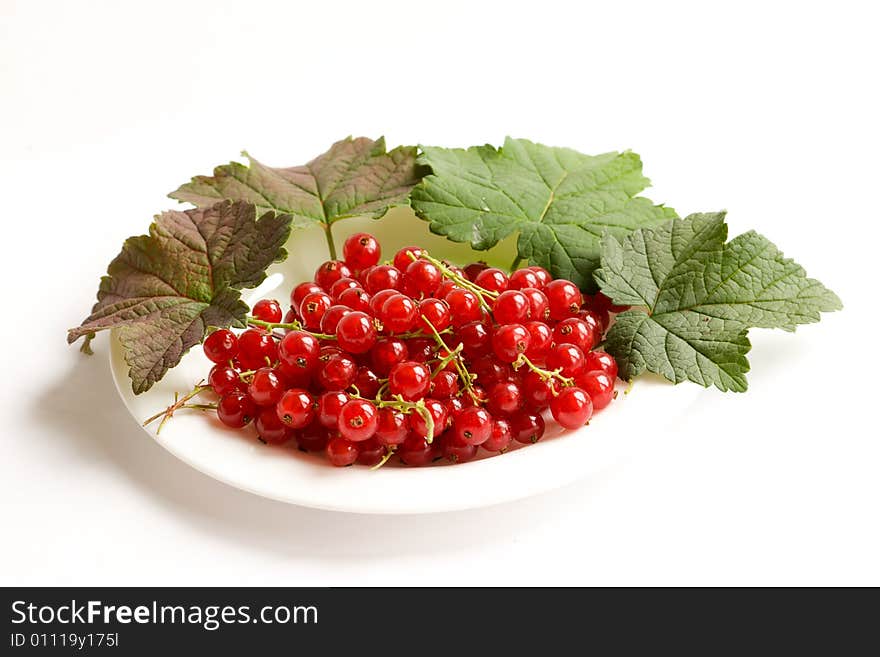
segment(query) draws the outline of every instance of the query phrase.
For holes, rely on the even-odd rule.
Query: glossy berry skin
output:
[[[457,395],[459,388],[458,376],[454,371],[444,370],[437,373],[431,382],[430,391],[431,396],[436,399],[444,400]]]
[[[332,285],[341,278],[354,278],[353,272],[350,267],[341,261],[327,261],[318,267],[314,277],[315,283],[321,287],[324,291],[329,291]]]
[[[465,276],[469,281],[473,282],[478,274],[484,270],[488,268],[488,266],[485,262],[479,261],[480,262],[471,263],[466,266],[463,271]]]
[[[357,460],[358,454],[358,448],[354,443],[342,437],[335,437],[329,440],[325,449],[326,456],[332,465],[339,467],[343,467],[351,465]]]
[[[540,285],[535,287],[539,289],[543,289],[549,283],[553,280],[552,276],[550,274],[547,270],[542,267],[538,266],[529,266],[528,269],[534,272],[538,278]]]
[[[274,406],[280,399],[284,392],[284,383],[281,377],[274,369],[268,367],[264,367],[256,370],[248,386],[248,393],[252,400],[259,406]]]
[[[550,316],[549,301],[546,295],[541,290],[534,288],[526,288],[520,291],[526,296],[529,301],[529,317],[533,320],[546,322],[550,320]]]
[[[310,425],[315,420],[317,412],[317,402],[307,390],[299,388],[294,388],[285,391],[275,408],[277,416],[285,425],[294,429],[300,429]]]
[[[451,432],[442,443],[442,453],[443,457],[452,463],[463,463],[472,460],[476,455],[478,450],[477,446],[469,444],[465,442],[457,440]]]
[[[317,417],[320,424],[326,428],[336,430],[341,409],[350,399],[349,395],[340,391],[326,392],[318,398],[317,407]]]
[[[252,315],[257,319],[271,323],[277,323],[281,321],[283,314],[282,308],[277,300],[271,299],[261,299],[252,307]]]
[[[395,365],[408,359],[408,351],[407,344],[403,341],[396,338],[382,338],[377,341],[370,352],[370,361],[375,372],[382,377],[387,377],[388,374]]]
[[[585,354],[585,371],[589,371],[600,370],[605,372],[613,381],[617,376],[618,370],[618,366],[614,358],[609,354],[603,351],[591,351]]]
[[[215,363],[227,363],[237,356],[239,347],[237,335],[226,329],[218,329],[209,334],[203,344],[203,350],[207,358]]]
[[[346,277],[338,280],[331,286],[328,292],[334,303],[340,303],[340,296],[346,291],[350,289],[361,288],[360,284],[356,279]]]
[[[472,359],[489,353],[491,346],[491,336],[489,327],[481,321],[476,321],[464,325],[459,328],[456,333],[461,342],[465,354]]]
[[[450,308],[452,326],[457,326],[482,319],[482,311],[479,300],[473,292],[459,288],[455,288],[448,293],[444,299]]]
[[[507,290],[499,295],[492,304],[492,313],[496,322],[503,325],[504,324],[523,323],[529,319],[530,315],[530,303],[528,297],[518,290]]]
[[[324,390],[331,391],[338,391],[346,389],[353,383],[357,370],[357,366],[355,362],[347,356],[342,354],[338,354],[331,357],[319,367],[317,374],[317,380]]]
[[[451,323],[451,313],[448,305],[444,300],[433,298],[422,299],[418,304],[417,313],[417,323],[420,328],[427,333],[431,333],[430,325],[439,332],[449,327]]]
[[[462,409],[453,420],[452,433],[457,440],[472,445],[479,445],[487,441],[491,435],[492,429],[492,417],[484,408],[472,406]]]
[[[382,384],[375,372],[365,366],[360,366],[357,371],[353,385],[357,388],[361,395],[367,398],[375,398]]]
[[[480,287],[487,290],[500,293],[508,289],[509,283],[509,279],[506,273],[497,268],[489,267],[479,272],[474,279],[473,282]]]
[[[332,305],[332,301],[329,295],[323,292],[311,293],[304,298],[300,307],[300,316],[305,327],[310,330],[317,332],[320,328],[322,317]]]
[[[405,361],[394,366],[389,373],[389,392],[393,395],[401,395],[405,401],[415,401],[424,397],[430,387],[430,371],[426,365],[412,361]]]
[[[565,387],[550,401],[550,410],[555,420],[564,428],[572,430],[582,427],[588,422],[593,412],[593,405],[589,396],[584,390],[578,387]]]
[[[362,270],[377,264],[381,257],[381,248],[375,237],[367,233],[356,233],[347,238],[344,242],[342,252],[345,263],[353,270]]]
[[[573,317],[562,320],[554,327],[553,338],[554,342],[558,344],[567,343],[573,344],[580,348],[585,354],[590,351],[598,340],[598,337],[593,328],[586,322],[578,318]]]
[[[410,264],[415,261],[409,254],[410,251],[416,258],[420,258],[424,251],[421,247],[413,246],[408,246],[401,249],[396,253],[393,259],[393,265],[400,271],[406,271]]]
[[[320,332],[326,334],[332,335],[336,332],[336,328],[343,317],[352,312],[350,308],[340,304],[336,304],[329,307],[322,317],[320,323]]]
[[[582,301],[582,296],[580,290],[572,282],[562,279],[556,279],[547,284],[544,291],[548,298],[551,318],[558,321],[571,317],[576,316],[580,309]]]
[[[312,423],[297,434],[297,443],[300,449],[309,452],[324,452],[329,438],[329,434],[327,429],[318,423]]]
[[[385,446],[379,443],[374,437],[366,441],[360,442],[357,446],[358,452],[356,463],[370,467],[377,465],[381,462],[385,454]]]
[[[536,273],[528,268],[523,268],[512,272],[509,278],[508,290],[520,290],[528,288],[536,288],[542,284]]]
[[[535,372],[529,371],[523,377],[522,384],[522,388],[524,407],[531,412],[539,412],[549,407],[550,402],[554,396],[554,392],[557,386],[550,380],[546,380]]]
[[[509,421],[514,440],[526,444],[536,443],[543,436],[545,429],[545,421],[541,415],[527,412],[521,412],[511,416]]]
[[[239,347],[238,360],[243,369],[254,370],[274,363],[278,356],[278,348],[274,339],[266,332],[256,329],[248,329],[239,336]]]
[[[384,330],[390,333],[402,333],[411,331],[414,327],[418,316],[417,311],[417,303],[407,296],[400,293],[389,298],[383,305],[379,317],[382,322]]]
[[[351,311],[340,319],[336,327],[337,344],[344,350],[353,354],[365,354],[376,344],[378,337],[372,318],[368,314],[358,311]]]
[[[399,269],[395,267],[386,265],[378,265],[371,268],[367,274],[364,281],[364,287],[368,293],[374,295],[379,292],[386,289],[391,289],[400,290],[402,283],[402,275]]]
[[[403,443],[409,432],[409,426],[406,415],[397,409],[387,407],[379,410],[375,438],[380,444],[388,446],[397,445]]]
[[[520,354],[525,353],[530,344],[530,332],[521,324],[508,324],[497,328],[492,335],[491,342],[493,351],[496,357],[501,361],[510,363],[516,360]]]
[[[378,423],[378,411],[373,403],[363,399],[351,399],[340,410],[337,427],[343,437],[353,442],[360,442],[371,438],[375,435]]]
[[[425,399],[425,405],[434,423],[434,436],[440,435],[446,428],[448,417],[446,407],[443,403],[435,399]],[[418,412],[415,411],[408,414],[408,421],[411,432],[422,437],[428,437],[428,429],[426,419]]]
[[[509,364],[499,361],[491,355],[486,355],[478,358],[472,361],[470,367],[471,373],[476,374],[478,383],[485,388],[489,388],[498,383],[507,381],[513,376],[513,372],[512,368]]]
[[[220,420],[223,424],[233,428],[241,428],[245,426],[254,419],[257,412],[257,407],[247,394],[237,391],[222,396],[218,403],[217,413]]]
[[[462,289],[455,282],[449,279],[444,279],[440,285],[435,293],[435,298],[441,299],[445,299],[449,292],[455,289]]]
[[[430,296],[436,291],[442,280],[442,276],[439,268],[429,261],[420,259],[411,262],[405,269],[404,284],[407,293],[413,296]]]
[[[524,401],[521,387],[512,381],[497,383],[488,389],[488,394],[487,407],[493,416],[505,416],[513,414],[522,409]]]
[[[447,411],[447,423],[451,426],[454,419],[463,408],[465,408],[465,404],[460,397],[451,397],[443,401]]]
[[[615,394],[614,385],[614,378],[605,372],[600,370],[594,370],[583,373],[575,378],[576,385],[583,389],[589,397],[592,403],[593,410],[596,411],[603,409],[609,405],[613,399]]]
[[[220,364],[216,364],[211,370],[208,376],[208,383],[217,394],[221,396],[232,392],[245,390],[246,386],[242,381],[237,371],[226,365]]]
[[[436,444],[427,442],[425,438],[411,432],[400,446],[397,453],[402,461],[409,466],[423,466],[428,465],[441,455],[440,454]]]
[[[434,356],[435,348],[435,343],[433,339],[427,338],[413,338],[406,341],[409,356],[408,359],[417,362],[424,363]]]
[[[529,347],[526,351],[526,357],[537,365],[544,364],[553,342],[553,331],[546,323],[538,321],[530,321],[524,325],[528,331],[530,336]]]
[[[546,363],[548,369],[553,370],[559,369],[562,376],[567,377],[573,377],[584,371],[585,365],[585,358],[584,353],[579,347],[566,343],[562,343],[554,346],[548,355]]]
[[[322,288],[312,281],[307,281],[297,285],[292,292],[290,298],[292,307],[299,313],[299,309],[305,297],[309,294],[317,292],[323,292]]]
[[[364,312],[372,314],[372,309],[370,305],[371,297],[365,290],[360,287],[356,287],[347,289],[340,294],[338,300],[338,304],[351,308],[352,310]]]
[[[304,331],[291,331],[284,336],[278,346],[278,357],[289,369],[300,370],[309,373],[314,372],[317,368],[319,360],[320,346],[317,339],[309,333]]]
[[[258,436],[266,443],[271,444],[282,444],[290,440],[293,434],[291,429],[281,422],[273,408],[265,407],[260,410],[255,421]]]
[[[492,430],[489,438],[480,446],[485,450],[493,452],[503,452],[509,447],[513,439],[512,429],[509,420],[502,418],[495,418],[492,423]]]

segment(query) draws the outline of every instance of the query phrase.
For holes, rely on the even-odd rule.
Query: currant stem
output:
[[[554,379],[558,380],[562,385],[567,387],[574,385],[574,379],[570,377],[561,376],[561,368],[554,370],[548,370],[538,367],[527,358],[525,354],[521,354],[511,366],[516,370],[525,365],[532,371],[538,374],[543,380],[548,381]]]
[[[386,448],[386,452],[380,462],[370,468],[370,470],[376,470],[383,466],[391,457],[396,451],[394,446],[389,446]]]
[[[414,261],[423,258],[435,265],[440,271],[442,276],[451,280],[461,287],[470,291],[475,294],[478,298],[482,307],[487,311],[491,311],[491,303],[499,294],[481,287],[473,283],[454,271],[441,261],[431,256],[424,250],[418,257],[408,250],[408,254]]]
[[[335,335],[313,332],[304,328],[300,322],[296,321],[288,323],[279,323],[267,322],[248,315],[247,320],[248,324],[260,327],[270,331],[277,329],[282,329],[303,331],[309,333],[318,339],[331,340],[337,340]]]
[[[210,385],[204,385],[201,381],[194,386],[193,390],[181,397],[175,392],[175,400],[173,404],[144,421],[143,426],[147,426],[159,418],[163,418],[157,429],[157,436],[167,420],[171,418],[176,410],[189,407],[198,408],[209,405],[199,404],[188,405],[187,402],[203,392],[212,388]]]
[[[426,439],[429,444],[432,442],[435,435],[435,427],[433,418],[423,399],[415,402],[410,402],[403,399],[401,395],[396,395],[392,400],[384,400],[378,399],[372,400],[366,400],[373,403],[378,408],[384,408],[389,407],[394,408],[406,414],[413,412],[418,412],[425,421],[427,433]],[[362,399],[366,399],[358,393],[351,395],[352,398]]]
[[[449,354],[441,360],[441,365],[435,371],[435,373],[440,371],[445,365],[450,360],[455,363],[456,370],[463,383],[465,391],[471,396],[474,401],[480,401],[473,391],[472,382],[474,378],[461,361],[462,344],[454,350],[449,349],[441,335],[434,326],[423,314],[422,319],[430,329],[438,346],[446,351]],[[432,374],[432,379],[434,378],[434,374]]]
[[[523,259],[521,255],[517,255],[513,261],[509,269],[510,269],[511,272],[517,269],[522,260]]]
[[[94,352],[90,346],[92,341],[97,335],[93,332],[86,335],[84,340],[80,348],[80,352],[86,355],[92,356]]]
[[[330,260],[337,260],[337,254],[334,240],[332,232],[332,224],[328,222],[325,226],[325,233],[329,251],[330,256]]]

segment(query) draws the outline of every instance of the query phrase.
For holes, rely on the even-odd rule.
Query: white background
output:
[[[866,3],[527,3],[313,2],[1,2],[0,16],[0,173],[4,296],[2,430],[0,465],[0,584],[880,584],[877,362],[878,173],[877,20]],[[142,434],[117,397],[108,370],[106,336],[96,341],[97,356],[87,359],[64,343],[65,329],[78,323],[90,308],[98,279],[126,236],[144,232],[153,213],[173,205],[164,195],[191,176],[236,157],[243,148],[274,166],[301,164],[344,135],[387,135],[390,144],[498,144],[506,133],[592,153],[631,148],[642,155],[654,186],[647,194],[684,212],[728,208],[732,234],[756,227],[840,295],[847,309],[794,334],[753,331],[751,390],[743,396],[709,391],[675,431],[658,432],[648,446],[598,477],[529,500],[482,510],[431,516],[371,517],[314,511],[271,502],[224,486],[184,466]]]

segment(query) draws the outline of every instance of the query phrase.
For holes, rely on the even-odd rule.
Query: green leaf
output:
[[[490,248],[509,235],[518,233],[517,257],[546,268],[556,277],[568,278],[589,291],[596,289],[591,273],[599,266],[600,239],[606,232],[621,238],[635,228],[660,224],[676,215],[674,211],[637,196],[650,183],[642,174],[641,158],[630,152],[588,156],[570,149],[549,147],[520,139],[507,138],[503,147],[479,146],[465,150],[424,147],[420,160],[433,170],[412,192],[411,203],[417,215],[430,222],[431,231],[458,242],[469,242],[474,249],[482,250]]]
[[[424,172],[423,168],[416,165],[416,147],[399,147],[387,152],[384,139],[349,138],[337,142],[326,152],[304,165],[286,168],[269,168],[244,153],[250,166],[234,162],[216,167],[213,176],[198,176],[168,195],[172,198],[191,203],[199,207],[210,206],[222,199],[253,203],[260,212],[271,210],[291,215],[295,227],[303,227],[318,224],[329,225],[340,219],[356,216],[382,217],[391,206],[406,204],[410,191],[420,180]]]
[[[290,232],[290,216],[267,212],[257,221],[254,206],[243,202],[221,202],[208,208],[165,212],[155,218],[148,235],[129,238],[101,281],[96,304],[81,326],[68,330],[68,343],[101,330],[118,328],[134,392],[138,394],[147,390],[178,362],[189,348],[201,342],[208,326],[244,328],[248,308],[240,299],[240,289],[258,286],[265,278],[265,270],[272,263],[286,258],[284,246]]]
[[[842,305],[838,297],[816,280],[808,278],[802,267],[786,257],[766,238],[751,231],[728,242],[724,212],[691,215],[685,219],[675,219],[659,227],[637,230],[620,241],[609,235],[602,240],[602,267],[594,273],[601,290],[617,304],[639,307],[620,314],[606,336],[606,350],[617,359],[622,378],[630,379],[646,370],[657,373],[676,383],[688,380],[723,390],[744,391],[747,387],[745,373],[750,369],[745,356],[750,347],[746,332],[750,327],[795,329],[797,325],[819,321],[821,313],[840,309]]]

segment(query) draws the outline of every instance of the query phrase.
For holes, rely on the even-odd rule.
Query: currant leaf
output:
[[[602,239],[602,267],[593,274],[601,289],[615,304],[638,306],[619,315],[606,337],[606,350],[616,358],[623,378],[630,379],[646,370],[659,374],[676,383],[688,380],[707,386],[714,385],[722,390],[744,391],[747,386],[745,375],[749,368],[745,355],[750,347],[746,331],[752,327],[794,330],[798,324],[818,322],[822,313],[843,308],[838,296],[814,279],[809,279],[801,266],[786,257],[767,239],[751,230],[726,243],[728,232],[724,212],[691,215],[656,228],[642,228],[620,240],[609,235]]]
[[[287,257],[283,246],[290,233],[291,217],[268,212],[257,220],[255,207],[250,203],[224,201],[210,207],[184,211],[168,211],[157,216],[147,235],[129,238],[101,281],[96,304],[81,326],[68,330],[68,343],[98,331],[118,328],[134,392],[138,394],[147,390],[178,362],[190,347],[200,343],[209,327],[244,327],[248,308],[240,299],[240,289],[256,287],[266,278],[265,270],[270,264]]]
[[[642,175],[642,165],[639,156],[630,152],[589,156],[567,148],[556,148],[508,137],[500,149],[488,145],[462,149],[424,147],[420,160],[433,171],[412,191],[411,202],[416,215],[430,222],[431,231],[458,242],[469,242],[474,249],[482,250],[490,248],[509,235],[518,233],[517,257],[547,268],[555,277],[567,278],[590,292],[596,288],[591,274],[599,266],[600,240],[606,232],[620,238],[638,227],[658,225],[677,215],[674,211],[636,195],[648,186],[649,180]]]

